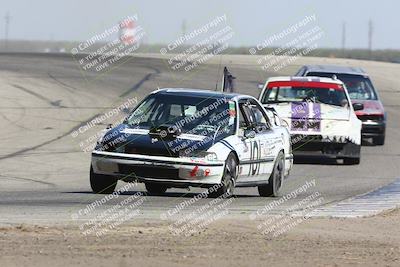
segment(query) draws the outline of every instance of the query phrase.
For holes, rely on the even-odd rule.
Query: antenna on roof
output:
[[[218,64],[217,80],[216,82],[215,91],[219,90],[218,89],[218,83],[220,72],[221,65],[222,61],[222,53],[220,56],[219,66]]]

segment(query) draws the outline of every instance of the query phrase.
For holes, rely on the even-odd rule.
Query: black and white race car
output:
[[[186,188],[190,186],[209,188],[209,192],[215,196],[231,196],[235,186],[257,187],[261,196],[276,196],[281,188],[284,178],[288,176],[293,162],[288,129],[281,125],[276,115],[264,109],[257,99],[244,95],[192,89],[162,89],[153,92],[145,98],[121,124],[111,129],[105,130],[92,153],[90,176],[91,187],[95,193],[113,193],[118,180],[129,182],[137,181],[145,183],[146,188],[150,194],[163,194],[169,187]]]

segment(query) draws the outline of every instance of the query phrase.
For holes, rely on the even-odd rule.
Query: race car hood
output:
[[[267,105],[270,107],[273,107],[282,118],[287,118],[289,119],[293,118],[297,119],[301,118],[306,119],[335,120],[340,121],[345,121],[349,120],[350,114],[350,110],[349,108],[330,105],[317,103],[303,102],[290,102],[288,103],[283,103],[271,105]]]
[[[369,115],[383,115],[384,113],[384,108],[382,104],[379,100],[352,100],[352,103],[360,103],[364,105],[364,109],[362,110],[356,111],[356,115],[358,116]]]
[[[350,141],[357,144],[361,144],[361,122],[355,116],[351,116],[351,110],[348,108],[317,103],[303,102],[293,102],[289,103],[283,103],[271,105],[267,107],[273,107],[285,123],[286,121],[291,135],[317,135],[321,136],[328,141],[341,142],[345,142]]]
[[[186,134],[182,134],[174,138],[156,137],[150,134],[150,130],[134,128],[126,124],[122,124],[107,131],[104,136],[98,143],[95,150],[98,150],[131,154],[136,154],[173,157],[179,157],[181,151],[188,150],[188,154],[192,154],[200,151],[204,151],[211,147],[213,143],[212,139],[201,135]]]

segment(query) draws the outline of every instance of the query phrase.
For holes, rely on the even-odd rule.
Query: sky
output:
[[[0,0],[0,40],[5,37],[5,16],[8,11],[11,17],[9,28],[9,39],[38,40],[64,40],[83,41],[111,26],[127,16],[137,14],[140,24],[146,32],[145,42],[150,43],[170,43],[181,35],[183,21],[186,21],[186,33],[200,27],[214,18],[226,14],[228,24],[234,30],[234,35],[230,41],[232,46],[253,46],[263,41],[270,35],[281,31],[307,16],[316,15],[315,23],[325,32],[319,43],[319,47],[334,48],[340,48],[342,44],[342,24],[346,22],[346,48],[368,48],[368,21],[372,19],[373,27],[372,49],[400,49],[400,1],[392,0],[373,1],[369,0],[335,0],[331,1],[301,0],[294,1],[284,0],[275,1],[249,0],[244,1],[238,0],[186,0],[139,0],[135,1],[123,0],[34,0]]]

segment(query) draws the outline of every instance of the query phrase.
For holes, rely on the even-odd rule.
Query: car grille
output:
[[[291,124],[291,130],[307,130],[316,131],[320,130],[321,125],[321,121],[318,119],[306,119],[308,120],[302,119],[292,119]]]
[[[166,148],[161,148],[143,147],[126,147],[125,149],[125,153],[130,154],[136,154],[143,155],[156,156],[175,157],[179,157],[179,153],[177,152],[175,152]],[[165,144],[166,146],[168,145],[166,144]]]
[[[298,143],[301,142],[308,142],[317,141],[317,142],[322,140],[323,139],[321,135],[303,135],[297,134],[295,135],[291,135],[291,140],[292,144]]]
[[[362,115],[358,116],[359,119],[363,121],[369,121],[367,120],[378,121],[383,121],[384,117],[383,115]]]
[[[120,174],[127,175],[134,177],[152,178],[157,179],[179,179],[179,169],[173,168],[153,166],[136,165],[118,164]]]
[[[166,148],[162,148],[142,147],[122,146],[124,145],[120,146],[106,146],[106,150],[104,151],[110,152],[114,152],[132,154],[144,155],[155,156],[175,157],[179,157],[179,152],[175,151],[169,150]]]

